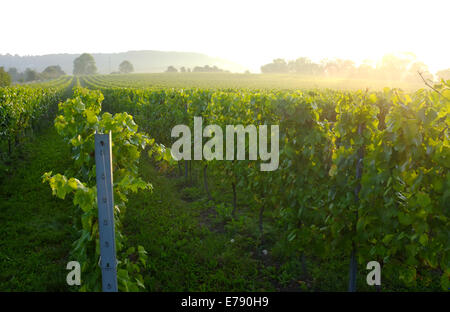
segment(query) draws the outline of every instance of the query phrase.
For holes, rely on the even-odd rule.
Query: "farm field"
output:
[[[0,291],[101,291],[94,149],[94,132],[111,132],[113,145],[115,210],[119,291],[346,291],[352,282],[358,291],[446,291],[450,286],[450,81],[442,81],[432,87],[371,81],[320,79],[282,75],[168,73],[154,74],[67,76],[40,84],[0,88]],[[205,125],[217,125],[223,129],[228,125],[279,125],[279,157],[276,170],[260,171],[263,160],[173,160],[170,150],[176,139],[171,137],[171,130],[178,124],[194,129],[194,117],[201,117]],[[72,260],[82,263],[82,286],[69,287],[66,283],[66,263]],[[376,261],[382,264],[382,287],[373,287],[366,284],[366,263]],[[245,155],[249,154],[250,145],[247,141]]]
[[[201,73],[193,72],[191,73],[160,73],[128,74],[103,75],[89,76],[87,79],[94,82],[105,82],[108,86],[127,87],[196,88],[225,89],[229,88],[250,89],[270,89],[289,90],[318,88],[322,89],[327,88],[334,89],[355,90],[360,89],[381,90],[386,87],[399,88],[410,91],[414,91],[423,87],[423,83],[417,83],[398,81],[375,80],[361,79],[324,77],[310,76],[291,74],[247,74],[225,73]]]

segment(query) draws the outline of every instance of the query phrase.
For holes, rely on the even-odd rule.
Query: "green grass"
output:
[[[68,146],[63,143],[52,128],[31,141],[25,142],[20,151],[12,162],[9,172],[1,177],[0,190],[0,291],[66,291],[65,278],[67,273],[66,266],[71,245],[75,238],[72,226],[72,207],[70,201],[64,201],[54,198],[48,185],[44,185],[41,181],[41,175],[48,170],[63,172],[70,162]]]
[[[183,192],[182,187],[182,178],[170,178],[158,173],[148,159],[144,158],[141,164],[141,175],[153,183],[154,193],[140,193],[130,199],[124,221],[126,234],[130,245],[142,244],[147,251],[151,269],[144,276],[145,283],[149,291],[255,291],[276,290],[270,282],[268,276],[261,275],[262,262],[252,257],[252,252],[237,240],[233,243],[231,234],[218,230],[212,221],[207,218],[211,203],[194,196],[200,194],[191,188]],[[187,202],[180,197],[187,192],[189,196]]]

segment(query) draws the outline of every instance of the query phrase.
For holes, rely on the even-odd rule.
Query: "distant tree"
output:
[[[186,72],[186,70],[184,66],[180,68],[180,72],[184,72],[182,73]]]
[[[363,78],[367,79],[374,76],[375,72],[375,69],[369,65],[367,64],[361,64],[357,69],[356,71],[359,78]]]
[[[335,59],[331,60],[324,60],[322,63],[323,69],[324,71],[327,75],[343,77],[348,77],[354,75],[356,71],[355,63],[354,62],[350,60],[340,59]]]
[[[168,66],[167,70],[165,71],[168,72],[178,72],[178,70],[173,66]]]
[[[190,73],[191,72],[191,68],[187,68],[187,72]]]
[[[24,74],[24,81],[27,82],[35,81],[40,79],[41,78],[38,72],[29,68],[27,68]]]
[[[300,74],[309,75],[316,75],[321,73],[322,71],[322,67],[318,64],[312,62],[309,58],[305,57],[302,57],[298,58],[294,61],[290,61],[288,62],[288,66],[289,72],[292,72]]]
[[[416,56],[410,53],[405,53],[395,54],[391,53],[393,54],[388,54],[384,55],[378,67],[377,67],[380,71],[383,78],[390,80],[402,80],[408,76],[408,70],[411,65],[415,60]]]
[[[450,68],[442,70],[441,70],[436,73],[436,74],[438,78],[439,79],[450,80]]]
[[[91,54],[85,53],[84,53],[74,60],[73,65],[74,63],[73,74],[76,75],[88,75],[95,74],[97,71],[95,60]]]
[[[250,74],[252,73],[248,70],[247,70],[243,73],[246,74]]]
[[[284,59],[282,59],[278,58],[280,59],[276,59],[271,63],[261,66],[261,72],[264,73],[287,73],[289,70],[288,65]]]
[[[422,79],[419,74],[420,73],[424,79],[429,80],[433,80],[433,76],[430,72],[428,67],[425,63],[421,62],[414,62],[414,63],[410,65],[406,79],[407,80],[413,82],[423,82]]]
[[[193,72],[224,72],[224,70],[219,68],[218,67],[214,65],[215,66],[204,65],[206,66],[198,66],[194,67]]]
[[[375,68],[375,64],[373,61],[369,60],[364,60],[359,66],[356,70],[356,74],[358,78],[371,79],[377,78],[378,74],[378,72]]]
[[[8,73],[10,76],[12,81],[17,81],[21,78],[21,74],[18,72],[17,68],[13,67],[11,67],[10,69],[9,67]]]
[[[134,72],[134,68],[131,62],[130,62],[126,60],[119,65],[119,69],[120,73],[122,73],[126,74]]]
[[[11,77],[4,69],[4,67],[0,67],[0,87],[2,87],[9,86],[11,83]]]
[[[43,72],[41,74],[44,79],[53,79],[57,78],[66,74],[61,68],[59,65],[52,65],[54,66],[49,66],[45,68]]]

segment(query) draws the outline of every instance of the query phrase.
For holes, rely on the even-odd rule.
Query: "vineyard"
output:
[[[56,290],[101,291],[94,146],[94,133],[112,133],[116,237],[119,291],[357,291],[447,291],[450,286],[450,81],[413,91],[385,87],[379,91],[330,89],[267,88],[246,84],[244,89],[224,82],[200,88],[192,86],[168,86],[162,77],[157,84],[137,75],[63,77],[46,83],[0,89],[0,268],[0,286],[0,290]],[[279,164],[275,171],[260,171],[261,160],[173,160],[170,149],[176,138],[171,137],[171,128],[181,124],[194,128],[194,117],[202,117],[204,126],[219,125],[223,130],[228,125],[279,125]],[[69,288],[65,283],[65,264],[73,259],[82,263],[82,286]],[[376,287],[366,285],[366,263],[377,260],[382,266],[382,286]],[[46,281],[33,265],[37,260],[54,275]],[[27,276],[21,276],[18,269],[27,266]],[[20,238],[11,243],[12,232]],[[248,141],[244,149],[249,154]]]
[[[86,76],[81,79],[83,86],[91,84],[108,87],[155,88],[184,88],[223,89],[270,89],[287,90],[310,89],[322,89],[327,88],[343,90],[354,90],[369,88],[381,90],[386,87],[395,88],[399,88],[409,91],[414,91],[423,87],[423,84],[409,82],[378,80],[366,80],[350,78],[314,77],[300,75],[298,76],[286,74],[272,74],[268,75],[250,74],[214,73],[152,73],[144,74],[128,74],[98,75]]]

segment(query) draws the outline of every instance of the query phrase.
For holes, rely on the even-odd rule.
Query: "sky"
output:
[[[158,1],[144,0],[79,0],[75,1],[31,0],[5,0],[0,5],[0,54],[38,55],[56,53],[98,53],[123,52],[133,50],[151,50],[197,52],[231,60],[254,70],[276,58],[295,59],[304,55],[315,61],[325,58],[339,58],[352,59],[358,63],[366,59],[379,60],[385,53],[413,52],[418,59],[428,64],[432,72],[450,67],[450,45],[448,28],[450,7],[450,0],[358,0],[301,0],[293,1],[283,0],[259,1],[241,0],[162,0]]]

